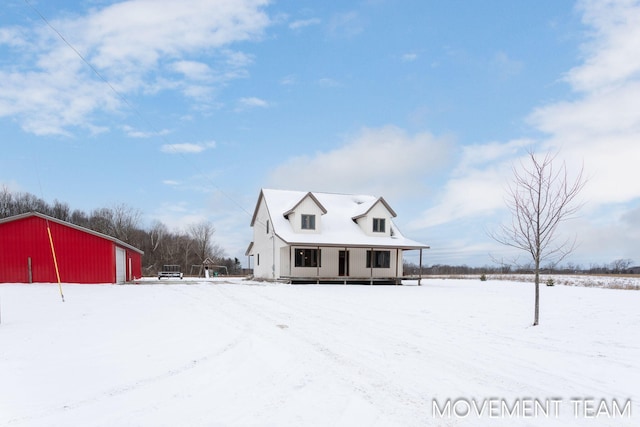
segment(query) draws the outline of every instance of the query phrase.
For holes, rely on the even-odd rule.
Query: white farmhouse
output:
[[[409,250],[419,250],[422,264],[422,252],[427,246],[404,237],[392,221],[396,214],[383,198],[366,195],[353,195],[266,189],[262,188],[252,217],[253,239],[245,255],[253,257],[254,278],[269,280],[279,280],[295,283],[339,282],[344,283],[388,283],[399,284],[403,276],[403,252]]]

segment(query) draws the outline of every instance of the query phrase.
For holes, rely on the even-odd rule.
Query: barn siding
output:
[[[28,261],[31,257],[32,275],[32,282],[57,283],[57,278],[47,228],[47,220],[39,216],[29,216],[0,224],[0,282],[29,283]],[[61,282],[76,283],[115,283],[115,242],[55,221],[48,221],[54,245]],[[141,254],[127,248],[127,259],[131,259],[131,276],[141,277]]]
[[[61,281],[77,283],[115,283],[115,246],[113,242],[104,239],[57,223],[50,223],[51,230],[57,257]]]
[[[126,281],[132,281],[138,279],[142,277],[142,258],[141,254],[137,252],[127,248],[125,248],[126,252],[127,272],[127,276]]]
[[[0,242],[0,263],[2,267],[0,271],[0,281],[7,282],[28,283],[29,279],[28,266],[28,260],[31,256],[33,278],[33,282],[42,282],[51,277],[55,277],[55,271],[52,260],[50,247],[43,244],[44,240],[48,244],[46,225],[29,218],[1,224],[2,238]],[[27,251],[26,242],[35,242]],[[44,239],[35,236],[44,235]]]

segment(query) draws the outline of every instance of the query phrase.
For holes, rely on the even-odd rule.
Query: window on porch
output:
[[[320,265],[321,249],[303,249],[299,248],[295,250],[295,267],[319,267]]]
[[[368,268],[390,268],[390,251],[386,250],[376,250],[372,251],[367,251],[366,266]]]

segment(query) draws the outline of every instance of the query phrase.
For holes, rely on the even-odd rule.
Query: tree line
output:
[[[224,266],[229,274],[242,274],[241,262],[236,258],[227,258],[224,250],[213,240],[215,229],[211,222],[204,221],[187,225],[186,231],[170,230],[162,221],[154,220],[147,229],[142,226],[142,211],[125,204],[119,204],[109,207],[98,208],[88,212],[70,208],[69,204],[55,200],[51,204],[28,192],[11,192],[4,185],[0,190],[0,219],[29,212],[36,212],[110,236],[144,251],[142,259],[144,276],[153,276],[166,264],[180,265],[182,272],[186,275],[202,274],[200,267],[208,257],[216,266]]]
[[[533,264],[515,265],[508,264],[496,265],[489,265],[478,267],[473,267],[466,265],[435,264],[430,266],[422,266],[422,275],[470,275],[493,274],[532,274],[535,268]],[[548,274],[640,274],[640,267],[633,265],[633,260],[629,259],[617,259],[608,263],[599,264],[593,263],[587,267],[577,264],[569,262],[563,265],[548,265],[541,268],[540,273]],[[403,270],[405,275],[418,275],[420,272],[420,266],[414,263],[404,263]]]

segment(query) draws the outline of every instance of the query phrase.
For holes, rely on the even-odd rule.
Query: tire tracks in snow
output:
[[[243,328],[242,332],[234,339],[222,347],[204,355],[194,358],[187,362],[165,371],[156,375],[152,375],[141,378],[129,383],[107,389],[99,393],[85,399],[77,400],[59,407],[50,408],[25,417],[15,418],[8,420],[7,425],[16,425],[41,419],[63,412],[72,411],[93,404],[98,403],[103,400],[134,392],[139,389],[153,385],[169,379],[200,368],[227,352],[232,350],[245,340],[249,333],[248,328]],[[201,299],[193,296],[188,292],[183,289],[177,287],[172,289],[184,297],[202,303]],[[211,308],[202,309],[202,304],[195,305],[200,310],[210,311]]]
[[[295,309],[291,306],[263,295],[260,290],[252,289],[250,301],[230,292],[225,292],[221,294],[248,313],[273,328],[287,319],[294,322],[285,330],[295,341],[296,345],[307,347],[305,354],[310,353],[316,357],[323,368],[329,371],[331,377],[344,384],[376,409],[382,408],[382,415],[390,419],[399,418],[403,420],[402,424],[413,423],[423,426],[429,405],[426,399],[418,390],[411,390],[406,385],[397,383],[384,372],[363,364],[363,359],[352,356],[347,352],[341,351],[340,346],[349,346],[348,343],[332,343],[332,334],[325,331],[327,321],[339,326],[340,321],[330,320],[331,315],[323,316],[316,315],[313,310]],[[297,324],[301,318],[307,319],[306,328],[299,328]],[[272,401],[277,402],[287,397],[273,396]],[[269,305],[257,304],[259,298]]]
[[[372,341],[379,337],[393,348],[401,348],[404,354],[391,356],[406,356],[423,359],[425,363],[437,362],[436,387],[441,391],[445,382],[457,390],[457,395],[447,397],[467,396],[469,392],[469,380],[477,383],[480,388],[498,390],[506,397],[519,391],[518,399],[525,396],[557,397],[558,392],[545,384],[565,383],[575,393],[561,397],[568,399],[577,394],[588,392],[603,395],[616,396],[615,391],[605,388],[594,388],[593,382],[581,375],[574,375],[561,370],[552,370],[547,364],[536,361],[515,359],[508,349],[514,346],[523,345],[536,351],[548,352],[566,357],[565,350],[571,355],[584,357],[584,353],[564,348],[559,354],[553,344],[541,343],[529,336],[518,337],[511,334],[501,334],[479,327],[475,328],[471,335],[479,337],[473,343],[475,347],[466,347],[456,343],[455,336],[456,325],[454,320],[450,323],[428,323],[428,318],[423,319],[426,328],[439,329],[440,333],[430,334],[415,328],[403,330],[403,319],[390,325],[379,321],[379,317],[368,316],[368,312],[359,311],[357,321],[373,328],[362,327],[360,333],[370,336]],[[331,333],[326,330],[328,325],[332,325],[339,331],[344,319],[357,320],[340,303],[340,298],[333,298],[337,305],[316,304],[309,298],[298,298],[294,303],[277,298],[255,289],[252,293],[272,306],[277,305],[281,307],[280,312],[289,316],[302,316],[309,320],[314,318],[313,329],[322,333],[322,339],[310,343],[330,357],[344,358],[344,353],[337,352],[321,343],[331,341]],[[411,395],[410,402],[419,401],[421,406],[434,395],[425,396],[423,384],[416,384],[416,379],[406,378],[397,395]],[[446,343],[438,343],[444,347],[429,345],[429,338],[434,335],[441,337],[450,336]],[[340,363],[364,371],[362,365],[353,356]],[[486,342],[505,342],[503,347],[487,347]],[[386,320],[398,313],[393,310],[387,310]],[[373,378],[380,377],[381,373],[368,372],[367,376]],[[383,383],[393,381],[389,375],[383,374]],[[308,337],[302,336],[303,340],[309,341]],[[533,384],[530,378],[537,378]],[[490,396],[476,396],[480,398]]]

